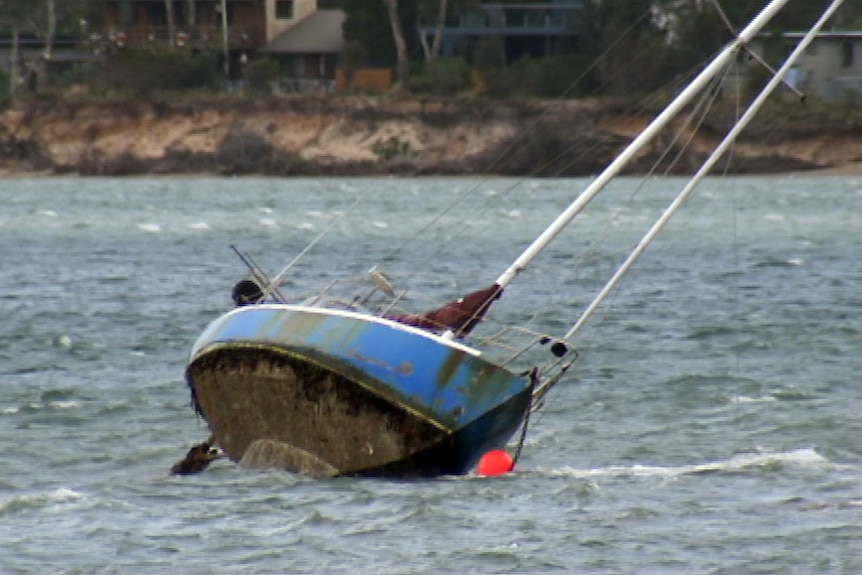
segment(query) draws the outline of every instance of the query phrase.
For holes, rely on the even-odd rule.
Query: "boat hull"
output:
[[[262,305],[240,308],[222,316],[207,328],[192,350],[186,373],[196,407],[209,424],[217,442],[234,461],[277,467],[313,475],[428,476],[468,473],[486,450],[503,447],[519,426],[530,403],[529,381],[483,359],[475,350],[408,326],[360,313],[287,305]]]

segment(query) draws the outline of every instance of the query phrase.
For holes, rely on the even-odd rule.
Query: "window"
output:
[[[275,8],[276,18],[279,19],[292,19],[294,16],[294,0],[276,0]]]

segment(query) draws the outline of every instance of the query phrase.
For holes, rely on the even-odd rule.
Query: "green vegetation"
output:
[[[10,101],[10,97],[9,92],[7,88],[10,84],[10,76],[0,68],[0,110],[1,110],[7,107]]]
[[[460,58],[446,60],[439,60],[415,67],[415,71],[411,73],[408,85],[409,90],[414,93],[447,96],[467,92],[471,87],[471,67],[464,59]]]
[[[395,136],[384,141],[376,143],[373,147],[374,153],[380,158],[387,161],[408,156],[410,152],[410,147],[409,143],[403,142]]]
[[[188,51],[170,50],[137,50],[129,49],[112,58],[96,70],[91,68],[90,72],[99,72],[91,78],[96,89],[100,93],[136,96],[148,96],[164,92],[171,92],[205,90],[214,90],[220,87],[221,80],[215,55],[203,53],[196,55]]]
[[[716,3],[670,0],[570,0],[569,8],[553,14],[563,16],[573,35],[545,40],[542,47],[512,49],[519,41],[488,35],[466,37],[443,50],[432,33],[423,38],[419,31],[458,25],[491,28],[498,23],[480,9],[482,0],[320,0],[320,8],[345,10],[347,18],[343,29],[346,43],[337,63],[348,80],[363,67],[398,69],[398,88],[414,94],[446,97],[468,94],[501,99],[606,97],[636,99],[657,91],[672,92],[681,80],[732,37],[732,28],[741,26],[763,7],[767,0],[721,0],[722,15],[717,12]],[[104,27],[105,5],[104,0],[0,0],[0,32],[11,36],[20,33],[45,41],[46,53],[19,64],[30,76],[14,96],[57,93],[86,93],[93,97],[151,96],[162,93],[224,93],[224,73],[218,52],[192,52],[188,47],[168,46],[158,49],[119,49],[103,61],[58,72],[47,65],[51,43],[59,36],[89,40],[93,33],[107,37]],[[246,95],[268,95],[285,70],[279,62],[251,51],[240,72]],[[801,30],[814,21],[824,7],[821,2],[791,2],[769,25],[766,31]],[[833,29],[862,28],[862,2],[847,2],[832,22]],[[763,82],[767,73],[753,65],[743,81],[749,93]],[[784,55],[785,47],[779,41],[768,47],[766,60],[775,63]],[[186,8],[165,15],[166,22],[185,25]],[[179,3],[152,3],[150,16]],[[402,67],[404,55],[396,49],[398,36],[406,48],[407,67]],[[10,82],[1,76],[0,92],[8,99]],[[501,4],[530,4],[521,0],[497,0]]]
[[[247,87],[252,93],[259,94],[268,94],[272,93],[272,84],[278,80],[281,75],[281,73],[278,63],[274,60],[267,58],[260,58],[249,61],[245,66],[243,76],[247,83]]]

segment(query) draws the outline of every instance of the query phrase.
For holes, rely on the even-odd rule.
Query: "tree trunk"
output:
[[[195,0],[187,0],[187,23],[190,28],[194,29],[197,23],[196,18],[196,4]]]
[[[173,0],[164,0],[168,33],[168,46],[172,49],[175,45],[175,36],[176,36],[174,11],[173,6]]]
[[[428,41],[425,35],[421,30],[416,30],[418,31],[420,43],[422,48],[426,63],[432,63],[438,59],[442,41],[442,34],[446,16],[448,0],[439,0],[438,7],[438,11],[435,22],[435,32],[432,44],[429,46]]]
[[[47,71],[48,63],[52,57],[53,43],[56,32],[56,9],[55,0],[45,0],[46,20],[46,25],[43,51],[36,64],[36,84],[38,92],[47,89]]]
[[[446,17],[447,7],[447,0],[440,0],[435,33],[434,40],[431,49],[430,56],[428,61],[431,62],[435,61],[439,57],[442,41],[442,35]]]
[[[9,93],[10,99],[14,99],[16,94],[20,75],[19,62],[19,30],[18,26],[13,26],[12,43],[10,60]]]
[[[393,37],[396,49],[397,61],[397,85],[402,89],[406,89],[409,71],[409,66],[406,43],[398,11],[398,0],[383,0],[388,10]]]

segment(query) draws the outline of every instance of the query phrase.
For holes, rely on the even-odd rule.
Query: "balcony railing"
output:
[[[582,4],[576,2],[553,4],[549,3],[533,4],[501,4],[493,3],[483,4],[480,8],[469,10],[460,14],[453,14],[444,26],[444,34],[449,35],[486,35],[490,34],[501,35],[571,35],[576,27],[577,8]],[[426,20],[420,20],[420,29],[424,33],[434,32],[434,23]]]
[[[207,49],[222,49],[224,45],[224,33],[222,28],[218,26],[199,26],[192,28],[176,27],[172,36],[167,26],[140,26],[121,29],[109,32],[105,39],[106,43],[115,48],[138,47],[169,47]],[[228,27],[227,34],[228,49],[249,49],[259,46],[263,37],[263,29],[251,26],[235,27]]]

